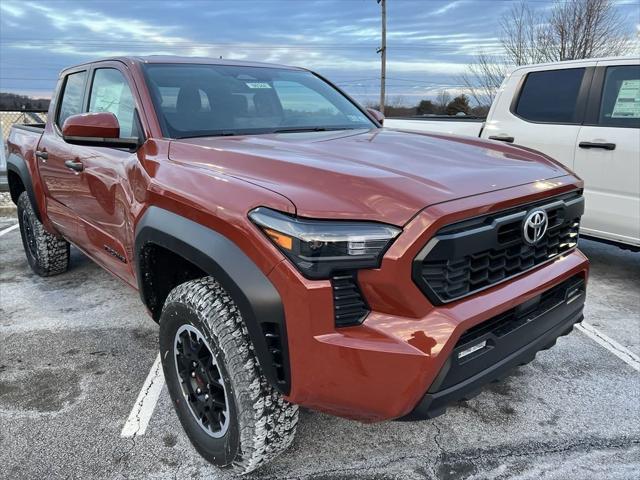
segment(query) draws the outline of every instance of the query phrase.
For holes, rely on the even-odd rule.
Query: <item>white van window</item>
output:
[[[606,71],[599,116],[598,124],[605,126],[616,126],[640,128],[640,66],[628,65],[630,66],[618,66],[608,67]]]
[[[534,72],[528,74],[521,91],[515,113],[524,119],[536,122],[567,124],[576,123],[576,105],[585,69],[579,68],[577,69],[564,69]]]

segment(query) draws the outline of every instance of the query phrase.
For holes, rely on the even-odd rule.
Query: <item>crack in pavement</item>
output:
[[[593,441],[579,441],[571,444],[555,445],[551,444],[542,448],[533,449],[524,444],[515,449],[508,445],[487,449],[478,449],[470,452],[466,451],[447,453],[435,439],[441,432],[440,428],[436,427],[437,432],[433,440],[441,451],[433,462],[428,465],[434,478],[438,478],[437,468],[441,465],[459,460],[463,460],[477,466],[476,461],[490,459],[499,459],[535,457],[567,452],[577,452],[590,451],[594,449],[601,450],[622,450],[640,445],[640,438],[622,438],[600,439]],[[311,472],[293,477],[300,479],[311,479],[319,477],[328,477],[341,478],[340,475],[356,475],[360,473],[384,473],[384,469],[398,462],[415,461],[424,460],[424,455],[418,454],[413,454],[394,457],[373,465],[369,459],[368,464],[351,467],[322,470]],[[259,475],[251,478],[262,479],[276,479],[283,478],[279,475],[269,475],[263,476]]]

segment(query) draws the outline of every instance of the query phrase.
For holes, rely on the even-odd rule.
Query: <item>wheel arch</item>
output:
[[[290,371],[284,309],[280,295],[267,277],[247,255],[226,236],[179,215],[159,207],[150,206],[136,225],[135,244],[135,262],[140,296],[155,320],[159,320],[165,298],[156,298],[149,271],[148,247],[158,246],[177,255],[216,279],[231,296],[238,306],[245,323],[263,374],[272,386],[285,395],[290,391]]]
[[[20,156],[14,153],[10,153],[7,158],[7,178],[9,186],[10,195],[13,203],[17,205],[18,199],[21,193],[26,191],[34,211],[39,221],[43,220],[37,203],[29,170],[26,161]]]

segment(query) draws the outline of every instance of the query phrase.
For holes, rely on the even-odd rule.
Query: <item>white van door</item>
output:
[[[585,181],[585,214],[582,218],[581,233],[600,238],[640,246],[640,64],[637,59],[616,60],[598,62],[598,68],[594,75],[589,102],[584,124],[580,129],[576,143],[574,170]]]

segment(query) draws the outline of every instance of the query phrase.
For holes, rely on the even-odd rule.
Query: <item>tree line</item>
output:
[[[490,105],[479,105],[471,106],[471,101],[469,96],[465,94],[460,94],[454,97],[446,90],[442,89],[434,99],[422,99],[415,105],[411,106],[407,106],[403,98],[399,97],[388,103],[385,102],[385,115],[389,117],[401,117],[424,116],[438,115],[455,116],[470,116],[483,117],[487,115]],[[377,104],[367,104],[368,107],[379,109]]]
[[[0,92],[0,110],[5,111],[39,110],[48,110],[50,99],[43,99],[33,98],[23,95],[14,94],[12,93]]]

